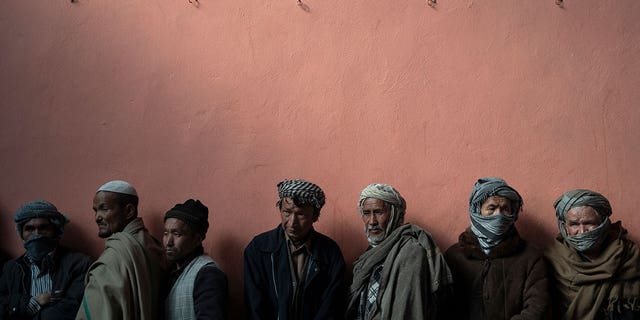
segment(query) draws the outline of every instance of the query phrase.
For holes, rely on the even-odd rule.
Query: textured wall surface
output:
[[[301,8],[293,0],[261,1],[234,0],[168,1],[0,1],[0,212],[1,248],[13,256],[23,252],[10,216],[22,203],[35,199],[49,199],[71,218],[63,243],[98,256],[102,248],[90,205],[96,188],[109,179],[125,179],[135,184],[141,197],[141,213],[152,233],[160,237],[164,212],[178,202],[197,197],[210,207],[212,224],[204,246],[229,275],[233,318],[242,314],[242,250],[255,234],[272,228],[280,221],[275,207],[277,181],[301,176],[323,186],[329,199],[315,228],[338,241],[349,264],[367,247],[355,205],[360,189],[374,181],[394,184],[408,201],[407,220],[430,230],[444,251],[469,223],[466,206],[473,182],[480,176],[501,176],[521,192],[526,203],[518,225],[524,237],[543,247],[557,233],[552,203],[561,192],[578,187],[596,189],[610,198],[614,209],[613,220],[622,219],[636,241],[640,238],[640,217],[633,211],[640,207],[640,146],[640,1],[567,0],[563,9],[552,1],[439,1],[434,9],[424,0],[376,1],[305,0]]]

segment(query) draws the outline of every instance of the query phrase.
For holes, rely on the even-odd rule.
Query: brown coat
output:
[[[453,275],[455,292],[454,305],[452,319],[485,319],[489,320],[510,319],[550,319],[551,310],[548,292],[548,282],[546,276],[546,264],[541,252],[530,246],[520,238],[515,227],[513,233],[490,251],[488,256],[482,251],[475,235],[468,229],[460,235],[458,243],[450,247],[444,255]]]

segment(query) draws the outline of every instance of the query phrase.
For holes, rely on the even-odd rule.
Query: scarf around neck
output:
[[[545,253],[552,267],[552,272],[556,282],[555,287],[558,292],[556,303],[560,306],[561,319],[598,319],[604,310],[612,310],[632,305],[631,300],[640,298],[640,249],[631,241],[626,239],[626,230],[622,227],[620,222],[615,222],[611,227],[602,251],[599,257],[590,261],[585,261],[577,251],[563,241],[562,236],[558,236],[550,248]]]

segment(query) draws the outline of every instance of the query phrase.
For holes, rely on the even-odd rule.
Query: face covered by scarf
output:
[[[523,204],[522,199],[518,192],[507,184],[503,179],[497,178],[481,178],[475,184],[470,197],[469,204],[469,210],[471,222],[471,229],[478,239],[480,246],[486,254],[494,247],[500,243],[511,231],[521,209]],[[498,214],[489,216],[481,216],[481,210],[482,206],[489,198],[495,196],[504,197],[510,201],[512,210],[511,215]]]
[[[14,220],[16,224],[16,228],[19,235],[22,239],[24,225],[31,220],[37,218],[46,218],[53,226],[55,231],[53,236],[49,236],[41,234],[32,234],[29,238],[24,241],[24,246],[26,250],[26,255],[31,261],[40,262],[44,257],[55,249],[64,232],[64,226],[69,220],[51,203],[43,200],[27,202],[17,210],[14,215]]]
[[[597,247],[604,241],[611,225],[608,217],[613,213],[609,202],[605,197],[598,193],[590,190],[582,189],[575,189],[567,192],[560,196],[554,203],[559,230],[568,245],[579,252],[584,252]],[[582,233],[574,235],[568,235],[566,228],[566,224],[567,214],[570,209],[585,206],[593,208],[597,214],[604,217],[600,225],[592,230]]]
[[[391,185],[378,183],[374,183],[369,185],[362,190],[360,194],[360,198],[358,204],[361,214],[362,212],[362,207],[366,199],[371,198],[382,200],[390,207],[390,212],[389,223],[388,223],[383,237],[375,238],[375,239],[368,237],[368,241],[371,246],[374,247],[381,243],[388,237],[391,232],[404,223],[404,217],[406,210],[406,202],[399,192],[392,187]],[[367,227],[365,223],[365,234],[367,234]]]
[[[58,242],[59,239],[54,238],[44,235],[39,234],[35,234],[30,237],[24,243],[24,247],[26,250],[26,255],[30,260],[35,262],[39,262],[47,255],[57,248]]]

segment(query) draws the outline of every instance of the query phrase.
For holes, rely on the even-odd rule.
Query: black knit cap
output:
[[[197,233],[205,235],[209,227],[208,218],[208,208],[198,200],[190,199],[182,204],[177,204],[165,214],[164,220],[171,218],[179,219],[187,223]]]

